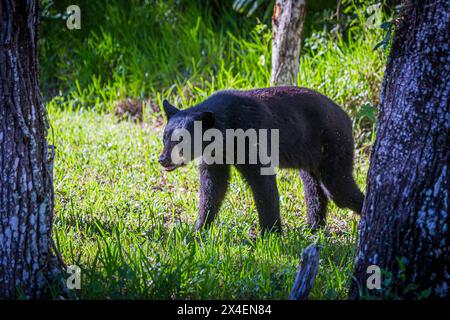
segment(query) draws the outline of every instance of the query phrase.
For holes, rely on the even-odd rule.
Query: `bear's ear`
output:
[[[180,111],[178,109],[172,105],[166,100],[164,100],[163,103],[163,109],[166,115],[168,121],[174,114],[175,114]]]
[[[202,121],[202,127],[204,131],[213,127],[215,123],[215,118],[213,113],[211,112],[202,112],[197,119],[198,120]]]

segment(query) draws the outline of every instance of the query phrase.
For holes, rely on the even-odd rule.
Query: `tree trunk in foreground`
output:
[[[449,104],[450,82],[450,52],[449,48],[450,10],[448,0],[431,1],[414,0],[404,4],[386,68],[380,102],[380,110],[375,144],[372,152],[367,181],[367,192],[360,224],[360,236],[353,281],[350,291],[350,299],[377,296],[387,298],[448,298],[450,282],[449,237],[449,177],[448,173],[450,145],[449,136],[450,121]],[[367,269],[371,264],[381,267],[381,288],[369,290],[367,284],[368,276]]]
[[[306,9],[306,0],[277,0],[275,4],[272,19],[272,26],[273,30],[272,41],[272,62],[271,85],[290,85],[295,84],[299,66],[299,61],[304,21]]]
[[[39,13],[38,8],[38,0],[28,1],[2,0],[0,5],[0,162],[0,299],[29,298],[33,299],[47,297],[48,293],[47,283],[56,265],[51,251],[52,245],[51,237],[53,212],[52,154],[46,141],[47,129],[46,111],[40,101],[38,81],[38,57],[37,46]]]

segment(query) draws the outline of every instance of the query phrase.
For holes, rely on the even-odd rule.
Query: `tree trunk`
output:
[[[0,187],[0,298],[6,299],[23,298],[42,298],[48,295],[48,281],[55,272],[55,260],[51,250],[52,246],[51,236],[54,200],[53,195],[52,166],[53,152],[49,152],[49,147],[46,140],[48,126],[45,109],[41,103],[38,82],[38,54],[37,49],[39,10],[38,0],[31,1],[1,0],[0,5],[0,159],[1,180]]]
[[[299,66],[299,61],[304,21],[306,9],[306,0],[276,0],[272,20],[273,35],[272,36],[272,64],[271,85],[290,85],[295,84]]]
[[[367,191],[360,223],[360,236],[353,281],[350,291],[350,298],[362,298],[368,296],[380,296],[386,298],[448,298],[450,282],[449,237],[449,209],[448,205],[449,181],[448,171],[450,146],[449,135],[450,121],[449,104],[450,82],[450,55],[449,50],[450,10],[448,0],[424,0],[406,1],[403,6],[387,65],[380,101],[380,110],[375,144],[373,148],[367,182]],[[368,276],[367,269],[371,264],[381,267],[381,289],[368,289],[367,282]]]

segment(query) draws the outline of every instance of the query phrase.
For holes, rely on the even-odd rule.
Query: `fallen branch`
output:
[[[302,260],[289,298],[291,300],[304,300],[308,299],[308,297],[314,283],[315,278],[317,274],[319,263],[319,259],[320,257],[318,249],[315,244],[310,244],[302,253]]]

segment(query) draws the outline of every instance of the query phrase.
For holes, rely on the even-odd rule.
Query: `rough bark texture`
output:
[[[449,209],[448,204],[449,182],[448,168],[449,160],[449,134],[450,122],[449,103],[450,79],[450,50],[449,46],[450,12],[448,0],[434,1],[416,1],[404,3],[388,61],[380,101],[380,110],[375,144],[373,148],[367,182],[367,191],[360,228],[360,236],[353,281],[350,292],[350,298],[375,295],[387,298],[448,298],[450,282],[449,237]],[[368,276],[366,268],[370,265],[378,265],[382,271],[382,289],[368,290],[366,284]]]
[[[290,85],[295,84],[299,66],[299,61],[304,21],[306,9],[306,0],[277,0],[275,4],[272,19],[273,36],[272,37],[272,62],[271,85]]]
[[[0,157],[0,295],[2,299],[25,298],[42,298],[47,295],[48,289],[46,284],[53,269],[54,259],[51,251],[52,245],[51,234],[54,202],[52,176],[52,154],[46,141],[47,129],[46,111],[40,100],[38,81],[38,61],[37,42],[39,13],[37,0],[29,1],[1,0],[0,5]]]
[[[301,264],[292,289],[290,295],[289,300],[303,300],[308,299],[309,294],[313,286],[315,278],[317,274],[319,263],[320,256],[318,249],[315,245],[309,245],[302,253],[302,259]]]

